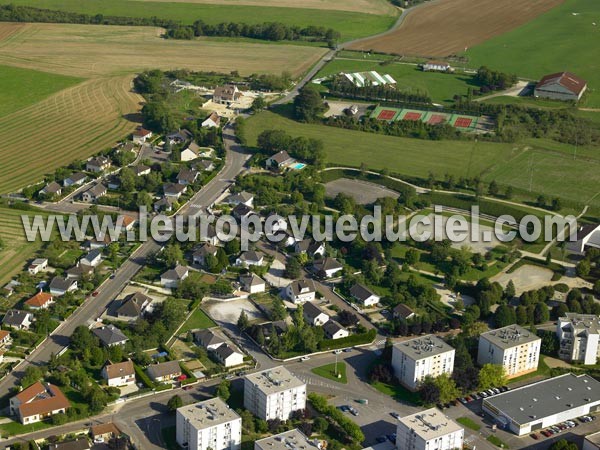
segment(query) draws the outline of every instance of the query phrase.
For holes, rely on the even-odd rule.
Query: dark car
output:
[[[390,415],[396,419],[398,420],[402,417],[399,414],[395,412],[391,412]]]
[[[534,433],[531,433],[530,436],[532,438],[535,440],[539,440],[539,438],[540,438],[538,434]]]
[[[542,432],[541,430],[541,434],[545,436],[545,437],[549,437],[551,436],[551,432],[550,434],[547,430],[543,430]]]
[[[193,386],[189,385],[186,386],[185,387],[184,385],[183,390],[188,391],[193,389]]]
[[[348,412],[349,410],[349,406],[347,405],[342,405],[338,407],[342,412]]]

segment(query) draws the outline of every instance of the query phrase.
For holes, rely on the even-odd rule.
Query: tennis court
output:
[[[473,116],[469,116],[454,114],[450,122],[449,122],[453,127],[458,128],[465,130],[471,130],[475,129],[477,122],[478,118]]]
[[[444,114],[430,113],[429,117],[427,119],[427,123],[431,125],[434,125],[442,123],[447,122],[451,116],[446,114]]]
[[[406,120],[413,121],[422,120],[423,116],[423,112],[417,111],[411,111],[403,110],[404,114],[403,116],[399,116],[398,120]]]
[[[479,118],[474,116],[422,110],[377,106],[370,116],[378,120],[393,121],[401,120],[414,121],[421,121],[430,125],[435,125],[444,123],[464,131],[475,131]]]
[[[372,118],[376,118],[377,120],[381,120],[390,121],[394,120],[401,111],[401,109],[390,107],[384,107],[378,106],[371,115]]]

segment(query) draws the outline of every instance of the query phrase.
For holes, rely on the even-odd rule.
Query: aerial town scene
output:
[[[600,1],[587,0],[0,0],[0,450],[600,450]]]

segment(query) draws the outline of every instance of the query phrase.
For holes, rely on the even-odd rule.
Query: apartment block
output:
[[[479,340],[477,361],[479,365],[490,364],[502,365],[508,378],[517,377],[537,370],[539,359],[541,343],[541,339],[534,333],[518,325],[511,325],[494,330],[481,334]]]
[[[280,366],[269,370],[246,375],[244,382],[244,407],[258,417],[264,420],[278,419],[283,420],[288,420],[294,411],[305,409],[307,392],[305,383],[296,377],[285,367]]]
[[[452,374],[454,363],[455,350],[440,338],[434,335],[429,335],[394,344],[392,358],[392,364],[396,376],[403,385],[412,390],[418,389],[419,383],[428,375],[436,377],[444,373]]]
[[[446,416],[436,408],[432,408],[406,417],[401,418],[398,423],[396,445],[398,450],[450,450],[463,448],[464,430],[461,426]]]
[[[558,319],[556,332],[560,342],[559,357],[564,360],[581,363],[588,365],[596,364],[600,356],[600,317],[595,315],[571,313],[565,313],[564,317]]]

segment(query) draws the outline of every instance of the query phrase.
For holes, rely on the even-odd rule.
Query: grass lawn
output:
[[[427,93],[435,103],[451,104],[454,94],[466,94],[468,87],[477,87],[473,75],[463,74],[447,74],[431,72],[424,72],[415,65],[393,63],[382,65],[376,62],[336,59],[325,66],[315,77],[327,76],[341,72],[348,72],[377,71],[381,74],[389,74],[396,80],[398,89],[409,92],[416,91]]]
[[[82,81],[78,78],[7,66],[0,66],[0,117],[7,115],[22,108],[35,103],[47,97],[52,94]]]
[[[580,158],[576,159],[567,153],[567,146],[549,145],[548,141],[531,139],[525,142],[516,144],[466,141],[433,141],[403,138],[336,128],[315,124],[300,124],[274,112],[263,112],[247,119],[246,134],[249,145],[255,145],[257,136],[263,131],[269,129],[283,129],[292,135],[318,139],[324,142],[327,164],[358,167],[365,162],[370,169],[381,170],[385,168],[401,177],[419,177],[425,180],[432,172],[437,179],[443,179],[446,173],[457,177],[472,177],[479,174],[486,183],[495,180],[501,185],[509,185],[534,197],[541,193],[550,198],[558,196],[572,204],[588,203],[592,206],[600,207],[600,191],[598,184],[600,169],[600,161]]]
[[[396,401],[404,402],[415,405],[419,405],[422,403],[418,393],[410,391],[398,384],[392,383],[386,383],[378,381],[379,382],[372,382],[371,385],[380,392],[395,399]]]
[[[184,333],[190,330],[199,329],[203,329],[212,327],[216,325],[212,320],[202,309],[198,307],[194,311],[190,316],[188,320],[185,322],[180,330],[180,333]]]
[[[174,2],[141,2],[129,0],[87,0],[83,2],[79,0],[14,0],[13,4],[81,13],[133,17],[157,17],[189,24],[199,19],[210,24],[217,24],[226,21],[246,23],[280,22],[291,25],[303,26],[312,25],[333,28],[342,33],[342,41],[375,34],[387,30],[396,21],[396,16],[367,14],[355,12],[329,10],[325,11],[317,11],[313,9],[280,7],[238,5],[234,7],[226,4],[209,4]]]
[[[471,419],[467,417],[461,417],[456,419],[456,423],[457,422],[466,427],[470,429],[475,431],[479,431],[481,427],[481,426]]]
[[[490,435],[485,439],[494,445],[501,448],[506,449],[510,448],[509,447],[508,445],[498,438],[498,437],[494,435]]]
[[[13,276],[22,270],[26,262],[35,256],[35,252],[41,247],[41,241],[29,242],[26,240],[21,219],[21,215],[27,215],[31,217],[39,212],[26,211],[8,208],[0,207],[0,285],[4,285]],[[45,216],[45,213],[39,213]]]
[[[27,425],[24,425],[20,423],[15,421],[0,424],[0,433],[3,437],[29,433],[45,429],[52,427],[51,423],[45,421]]]
[[[600,29],[595,24],[600,13],[600,2],[593,0],[566,0],[563,4],[554,8],[530,22],[502,35],[493,38],[469,49],[466,53],[471,67],[486,65],[491,68],[513,73],[536,80],[543,75],[563,70],[568,70],[586,79],[589,85],[587,96],[586,106],[596,107],[600,106],[600,60],[590,57],[590,50],[596,48],[600,33]],[[546,45],[551,41],[558,45]]]
[[[540,355],[537,371],[527,374],[508,380],[508,385],[526,380],[535,377],[546,377],[544,378],[550,377],[550,367],[546,364],[544,356]]]
[[[336,364],[334,363],[329,364],[314,368],[310,371],[315,374],[333,381],[345,384],[347,383],[346,370],[346,364],[343,362],[338,362],[337,367],[337,373],[340,377],[336,376]]]
[[[542,99],[537,99],[531,96],[520,97],[506,96],[498,96],[482,101],[483,103],[494,104],[513,104],[531,108],[548,109],[552,109],[571,108],[570,104],[565,102]]]

